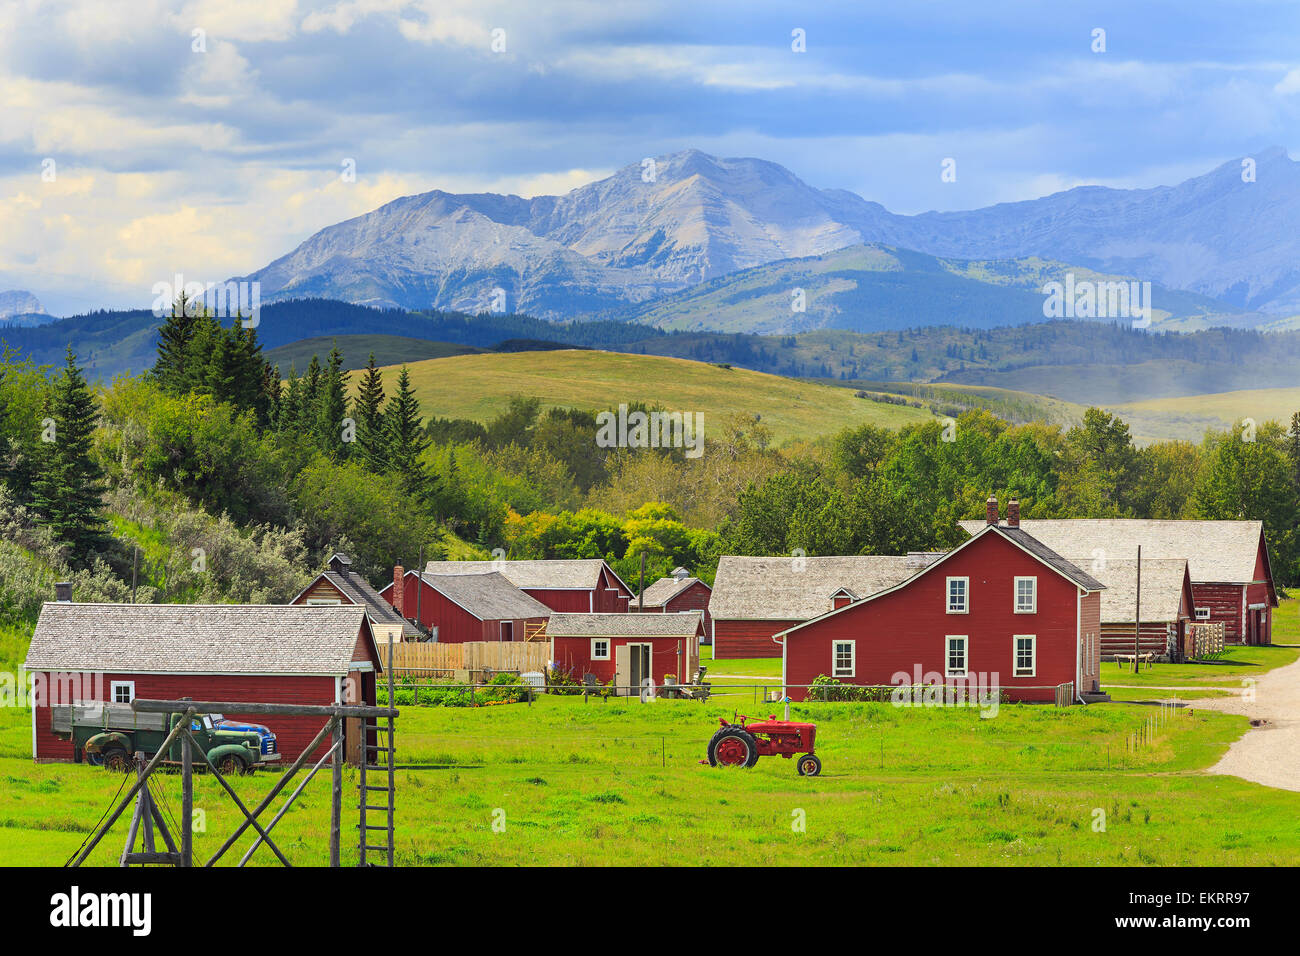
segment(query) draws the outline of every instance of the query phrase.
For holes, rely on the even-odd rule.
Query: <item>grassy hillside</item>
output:
[[[1252,418],[1258,425],[1271,419],[1287,424],[1295,412],[1300,410],[1300,387],[1232,391],[1131,402],[1112,406],[1114,412],[1132,424],[1134,431],[1160,431],[1173,437],[1200,440],[1206,428],[1222,429],[1239,422],[1244,418]]]
[[[365,368],[370,352],[374,353],[378,365],[393,365],[456,355],[476,353],[483,350],[470,346],[398,336],[377,334],[357,334],[353,335],[321,336],[304,339],[266,351],[266,358],[278,367],[283,375],[287,375],[292,364],[300,373],[309,365],[312,355],[318,355],[322,362],[336,344],[344,356],[344,368],[348,370]]]
[[[413,363],[409,369],[425,415],[488,421],[505,409],[512,395],[539,397],[545,405],[598,410],[615,408],[621,403],[642,402],[671,410],[705,414],[707,438],[709,419],[718,420],[740,412],[760,415],[778,444],[797,438],[809,438],[868,422],[894,428],[931,417],[926,410],[857,398],[853,390],[798,381],[740,369],[732,369],[679,359],[594,351],[563,351],[466,355]],[[386,388],[391,389],[397,370],[384,369]]]

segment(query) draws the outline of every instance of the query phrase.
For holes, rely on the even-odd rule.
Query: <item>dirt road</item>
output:
[[[1199,709],[1212,709],[1268,722],[1246,732],[1208,772],[1235,776],[1277,788],[1300,791],[1300,660],[1290,665],[1266,673],[1257,679],[1252,700],[1245,694],[1228,698],[1215,698],[1190,701],[1189,706]]]

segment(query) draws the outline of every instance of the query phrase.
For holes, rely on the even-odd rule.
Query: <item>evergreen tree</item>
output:
[[[69,345],[63,375],[55,383],[49,403],[49,417],[53,421],[52,441],[44,441],[33,486],[33,508],[59,539],[73,546],[72,564],[87,565],[92,555],[106,546],[108,538],[102,513],[105,475],[91,455],[93,432],[99,418],[94,399]]]
[[[419,499],[427,509],[435,509],[440,490],[437,479],[429,473],[420,459],[429,442],[419,411],[419,405],[410,382],[409,372],[405,364],[399,373],[396,392],[389,402],[385,414],[387,429],[387,452],[391,470],[397,472],[401,478],[403,490]]]
[[[1296,489],[1300,490],[1300,412],[1295,412],[1292,417],[1286,441],[1286,451],[1293,484]]]
[[[363,373],[354,407],[357,429],[357,454],[364,465],[373,472],[380,473],[388,469],[387,440],[383,408],[385,397],[382,378],[377,369],[374,353],[370,352],[367,366]]]
[[[180,393],[186,376],[190,348],[196,331],[194,310],[183,290],[173,306],[171,313],[159,330],[158,355],[152,372],[154,377],[165,391]]]
[[[346,458],[350,450],[349,444],[342,441],[343,420],[347,415],[347,403],[346,390],[349,373],[343,370],[343,355],[335,344],[328,357],[327,365],[322,375],[315,430],[317,444],[325,453],[336,459]]]

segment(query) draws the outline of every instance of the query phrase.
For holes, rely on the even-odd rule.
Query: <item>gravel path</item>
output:
[[[1190,707],[1243,715],[1267,723],[1249,729],[1208,772],[1235,776],[1277,788],[1300,791],[1300,660],[1290,665],[1267,672],[1256,681],[1254,699],[1249,701],[1240,696],[1189,701]]]

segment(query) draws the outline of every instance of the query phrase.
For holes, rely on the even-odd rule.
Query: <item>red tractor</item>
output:
[[[721,727],[713,736],[707,747],[708,763],[713,766],[753,767],[760,756],[779,756],[789,759],[800,753],[796,766],[799,775],[816,776],[821,772],[821,762],[814,752],[816,724],[777,720],[774,714],[768,720],[749,723],[750,718],[736,714],[734,723],[729,723],[723,718],[718,719]]]

